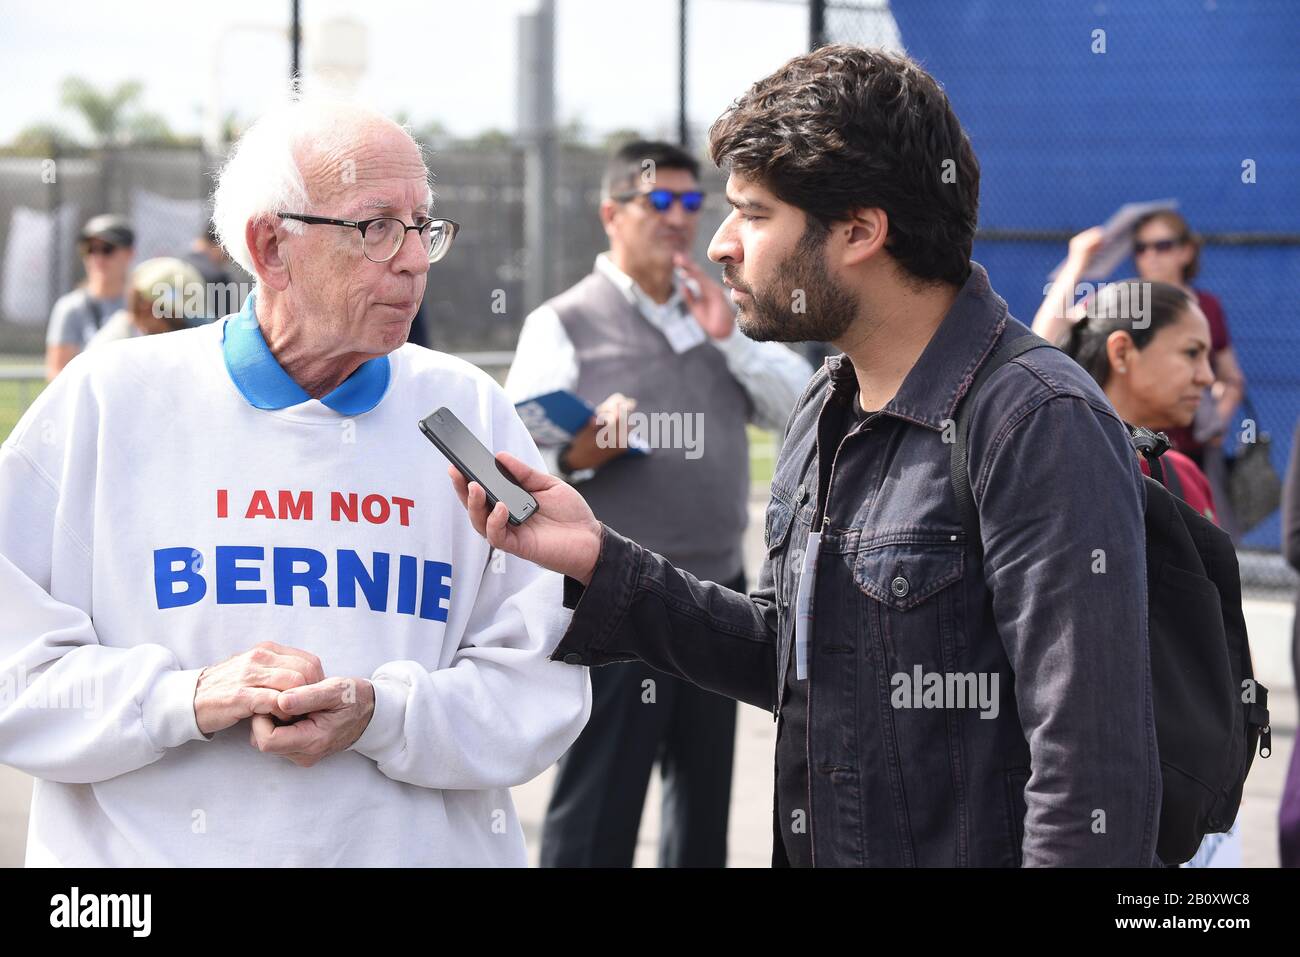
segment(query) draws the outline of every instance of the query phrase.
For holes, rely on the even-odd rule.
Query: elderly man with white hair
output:
[[[444,256],[459,227],[432,217],[429,176],[418,145],[396,123],[352,104],[299,101],[263,118],[246,133],[220,176],[213,218],[229,254],[258,280],[242,311],[205,327],[117,342],[76,358],[33,404],[0,450],[0,761],[36,777],[27,848],[28,865],[523,865],[524,837],[507,790],[548,767],[577,736],[591,709],[587,671],[547,660],[567,624],[560,577],[488,548],[457,504],[442,459],[416,428],[424,414],[446,405],[492,450],[505,449],[541,468],[542,459],[499,386],[473,365],[405,342],[431,264]]]

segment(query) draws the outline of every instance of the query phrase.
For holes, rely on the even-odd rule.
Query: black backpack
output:
[[[1157,743],[1162,769],[1163,795],[1157,845],[1157,856],[1167,865],[1191,860],[1206,833],[1228,831],[1237,816],[1246,777],[1258,747],[1263,758],[1272,752],[1266,688],[1254,680],[1242,605],[1237,554],[1229,536],[1182,500],[1182,489],[1173,468],[1164,469],[1159,456],[1170,447],[1166,435],[1130,426],[1130,441],[1148,463],[1145,515],[1150,655]],[[996,369],[1027,351],[1052,345],[1017,322],[1025,333],[1007,340],[980,370],[958,409],[950,477],[968,540],[980,549],[979,524],[970,486],[967,443],[971,397]]]

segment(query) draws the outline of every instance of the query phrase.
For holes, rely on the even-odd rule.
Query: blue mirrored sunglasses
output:
[[[669,211],[675,199],[680,201],[684,210],[690,213],[697,213],[701,208],[706,194],[701,191],[688,191],[680,192],[664,189],[655,189],[645,192],[630,192],[614,197],[621,202],[625,202],[641,196],[645,196],[653,209],[661,213]]]

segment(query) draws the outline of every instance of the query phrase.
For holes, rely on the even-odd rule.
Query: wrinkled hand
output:
[[[538,502],[538,510],[520,526],[509,525],[507,506],[501,502],[489,513],[485,491],[478,483],[468,483],[456,468],[449,467],[448,472],[458,497],[468,514],[472,525],[493,547],[588,584],[599,556],[602,528],[584,499],[575,489],[545,472],[534,469],[508,453],[500,452],[495,458]]]
[[[727,339],[735,330],[735,315],[725,290],[720,284],[705,273],[703,269],[684,253],[676,253],[673,258],[674,266],[680,269],[699,286],[700,293],[697,297],[691,290],[689,284],[682,283],[683,297],[691,313],[708,335],[715,339]]]
[[[265,641],[247,651],[203,669],[198,678],[194,700],[194,711],[199,731],[209,736],[253,715],[277,714],[277,699],[281,692],[320,681],[324,678],[320,660],[310,652]]]
[[[263,752],[282,756],[302,767],[311,767],[326,757],[350,747],[364,732],[374,712],[374,688],[368,679],[335,677],[292,689],[278,696],[277,706],[286,716],[301,716],[293,724],[277,725],[270,715],[260,714],[253,716],[249,742]]]

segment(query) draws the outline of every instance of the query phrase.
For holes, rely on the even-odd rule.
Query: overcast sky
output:
[[[32,123],[53,120],[84,134],[74,115],[59,106],[59,82],[69,74],[81,75],[103,88],[131,78],[145,84],[141,107],[162,114],[178,133],[200,133],[206,104],[213,100],[244,118],[256,115],[268,96],[279,94],[288,71],[288,0],[139,0],[110,4],[98,0],[0,1],[0,47],[7,81],[0,85],[0,143]],[[346,15],[367,28],[367,68],[359,94],[390,114],[403,110],[417,126],[436,119],[458,135],[515,127],[516,16],[536,7],[536,0],[372,0],[364,5],[333,0],[302,0],[305,31],[325,19]],[[648,134],[676,129],[677,0],[557,0],[557,113],[561,123],[576,119],[597,133],[630,126]],[[768,0],[690,0],[689,56],[691,121],[707,125],[749,84],[807,47],[806,5]]]

